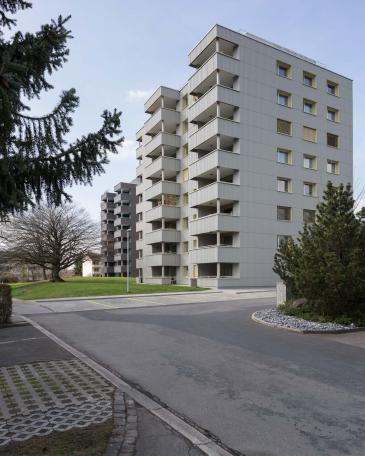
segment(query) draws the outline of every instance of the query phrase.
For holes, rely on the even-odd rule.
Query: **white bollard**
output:
[[[276,287],[277,306],[282,305],[280,304],[285,304],[286,300],[286,287],[284,283],[282,282],[277,282]]]

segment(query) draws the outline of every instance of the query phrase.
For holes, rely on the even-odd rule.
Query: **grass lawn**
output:
[[[11,284],[13,297],[26,300],[55,298],[74,297],[112,295],[119,295],[126,294],[126,278],[118,277],[96,277],[84,278],[79,277],[67,279],[65,282],[53,283],[44,281],[38,282],[16,283]],[[134,278],[130,278],[130,294],[147,293],[171,292],[200,291],[206,290],[206,288],[192,287],[173,285],[145,284],[137,284]]]
[[[10,444],[0,448],[0,456],[38,456],[42,455],[49,456],[103,456],[113,427],[111,419],[104,423],[96,425],[83,429],[75,429],[63,432],[55,432],[43,437],[35,437],[27,441],[18,443]]]

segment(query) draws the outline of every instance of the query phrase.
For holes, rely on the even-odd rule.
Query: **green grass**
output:
[[[27,441],[18,443],[10,444],[0,448],[0,456],[38,456],[42,455],[49,456],[103,456],[112,430],[112,423],[110,419],[109,421],[83,429],[75,429],[63,432],[56,432],[44,437],[34,437]]]
[[[38,282],[16,283],[11,284],[13,297],[26,300],[73,297],[119,295],[126,294],[126,278],[116,277],[100,277],[84,278],[78,277],[76,278],[70,278],[62,282],[55,283],[43,281]],[[130,294],[170,292],[199,291],[207,290],[206,288],[192,287],[173,285],[145,284],[137,284],[134,278],[130,278]]]

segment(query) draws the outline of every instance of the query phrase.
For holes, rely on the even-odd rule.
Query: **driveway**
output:
[[[272,305],[273,298],[251,298],[247,298],[172,305],[151,305],[139,308],[90,310],[76,312],[33,314],[32,318],[60,337],[158,398],[177,412],[218,437],[227,445],[248,456],[281,456],[344,455],[363,456],[365,452],[365,334],[329,336],[301,335],[260,325],[249,318],[254,310]]]

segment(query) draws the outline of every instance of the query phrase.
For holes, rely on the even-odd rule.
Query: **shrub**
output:
[[[12,306],[11,287],[8,285],[4,284],[0,284],[0,324],[3,324],[11,322],[10,321],[11,316],[12,312]]]
[[[308,303],[307,310],[318,315],[334,319],[339,317],[357,315],[365,302],[365,228],[360,219],[355,216],[354,209],[354,202],[350,185],[335,187],[329,182],[324,193],[323,202],[318,205],[316,218],[313,223],[307,223],[295,243],[291,240],[281,245],[276,253],[274,261],[274,270],[281,278],[292,294],[294,299],[305,297]]]

